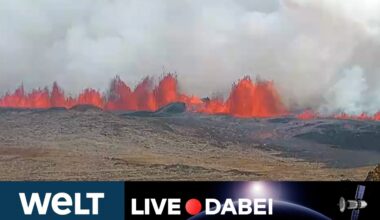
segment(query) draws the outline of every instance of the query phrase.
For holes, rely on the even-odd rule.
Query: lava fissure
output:
[[[177,76],[171,73],[162,76],[159,82],[155,85],[153,77],[146,77],[133,89],[128,86],[118,75],[111,81],[110,86],[106,93],[102,95],[99,91],[91,88],[86,88],[77,97],[66,96],[64,91],[59,87],[58,83],[54,82],[50,91],[47,87],[35,89],[27,93],[22,85],[13,92],[9,92],[0,98],[0,107],[39,109],[43,109],[55,107],[71,108],[77,105],[92,105],[108,111],[154,111],[170,103],[177,102],[185,102],[188,111],[210,114],[224,114],[242,118],[253,117],[259,117],[257,118],[280,116],[289,114],[288,110],[283,103],[272,81],[252,81],[250,77],[246,76],[234,83],[226,100],[219,98],[206,98],[202,99],[196,96],[180,93],[178,86]],[[344,113],[337,114],[327,117],[328,118],[344,119],[367,120],[380,120],[380,111],[372,116],[365,113],[358,115],[351,115]],[[325,118],[313,110],[307,110],[297,115],[297,119],[308,120],[320,118]]]

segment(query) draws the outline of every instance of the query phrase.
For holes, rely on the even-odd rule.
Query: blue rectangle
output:
[[[124,220],[124,182],[0,182],[0,219],[5,220],[61,220],[59,219],[68,220]],[[38,193],[43,203],[46,193],[51,193],[51,197],[48,209],[46,215],[39,215],[35,206],[32,215],[25,215],[21,202],[19,193],[24,193],[29,203],[32,193]],[[71,213],[67,215],[57,215],[52,208],[52,198],[58,193],[64,193],[68,194],[73,202],[73,206],[69,207]],[[91,211],[93,203],[91,198],[86,198],[86,193],[104,193],[104,199],[98,199],[99,203],[98,205],[99,211],[98,215],[92,215]],[[79,200],[75,201],[75,193],[80,193],[81,208],[91,210],[89,215],[75,215],[75,202],[80,203]]]

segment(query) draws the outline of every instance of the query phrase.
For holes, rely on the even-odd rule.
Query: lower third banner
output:
[[[380,182],[275,182],[254,181],[250,182],[0,182],[0,203],[1,219],[10,220],[57,220],[61,219],[68,220],[111,220],[134,219],[189,219],[193,220],[212,219],[342,219],[352,220],[380,219],[378,211],[380,204],[378,200],[380,193]]]

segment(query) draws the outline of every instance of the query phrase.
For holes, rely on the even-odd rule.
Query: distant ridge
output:
[[[153,112],[149,111],[139,111],[124,113],[123,115],[129,116],[148,117],[167,117],[173,115],[184,113],[186,110],[186,104],[182,102],[173,102],[175,103],[171,103],[162,107],[156,111]]]

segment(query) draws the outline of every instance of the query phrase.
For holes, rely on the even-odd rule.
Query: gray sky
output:
[[[74,94],[86,87],[92,87],[103,91],[107,88],[111,78],[118,74],[132,87],[145,75],[161,76],[163,70],[178,73],[181,89],[187,93],[205,96],[214,93],[227,93],[233,82],[245,75],[258,76],[275,81],[286,104],[294,108],[313,107],[322,111],[372,112],[380,109],[380,76],[378,60],[380,49],[380,2],[375,0],[321,0],[315,1],[293,0],[238,0],[234,1],[226,0],[108,0],[0,0],[0,93],[12,90],[22,82],[27,88],[42,87],[56,81],[66,90]]]

